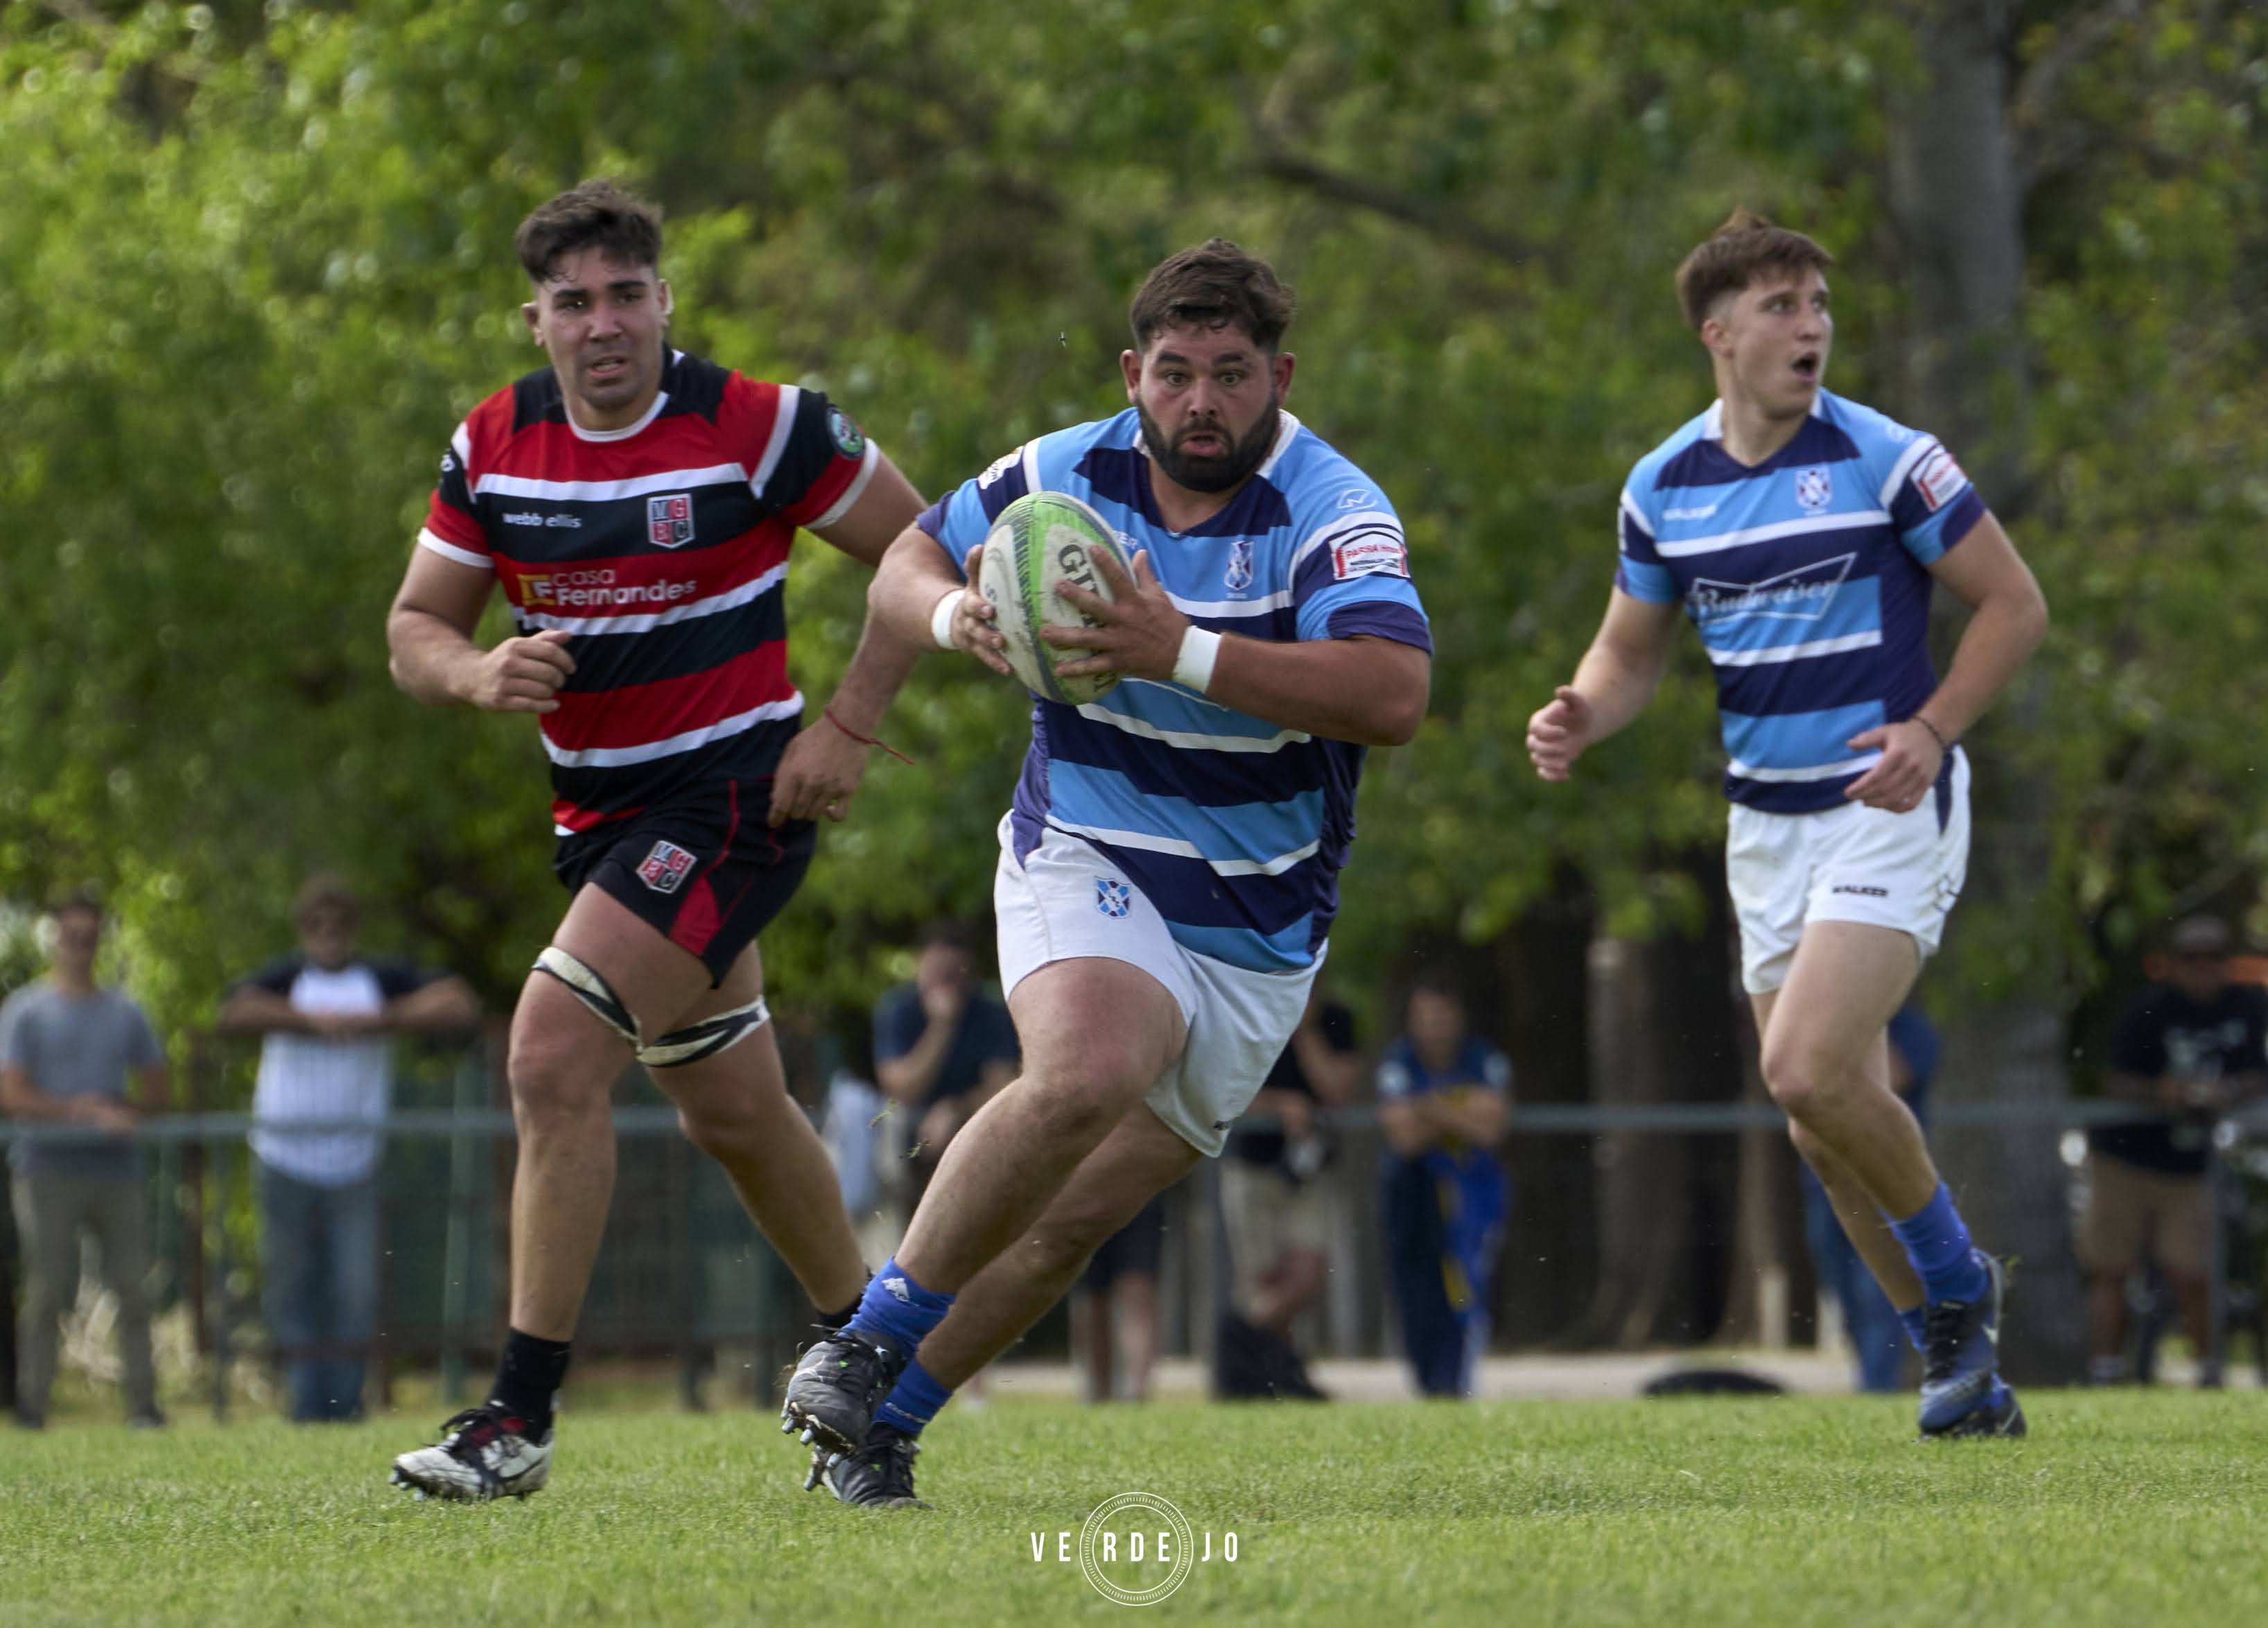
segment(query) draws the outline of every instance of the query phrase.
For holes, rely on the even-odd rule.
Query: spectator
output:
[[[952,1138],[976,1112],[1017,1074],[1019,1045],[1006,1007],[976,989],[970,935],[961,923],[939,920],[924,930],[913,983],[892,989],[878,1006],[873,1024],[877,1079],[887,1097],[917,1117],[911,1149],[918,1180],[923,1186]]]
[[[2197,916],[2178,923],[2170,939],[2170,977],[2145,992],[2122,1019],[2113,1036],[2108,1095],[2156,1110],[2135,1120],[2095,1125],[2090,1131],[2086,1204],[2080,1221],[2080,1255],[2089,1281],[2091,1379],[2106,1384],[2126,1379],[2127,1280],[2146,1263],[2154,1263],[2169,1282],[2199,1365],[2200,1384],[2219,1384],[2220,1355],[2212,1343],[2208,1269],[2212,1216],[2205,1174],[2213,1122],[2227,1108],[2268,1083],[2268,991],[2229,981],[2228,928],[2218,919]]]
[[[11,1150],[14,1214],[25,1263],[15,1418],[24,1427],[43,1427],[56,1360],[58,1326],[68,1286],[75,1282],[82,1233],[95,1235],[106,1284],[116,1296],[129,1421],[140,1427],[161,1426],[151,1353],[143,1202],[130,1138],[143,1112],[161,1112],[167,1100],[167,1078],[162,1047],[144,1014],[128,996],[97,984],[93,969],[106,925],[100,908],[81,895],[59,904],[47,924],[52,964],[47,978],[15,991],[0,1008],[0,1105],[19,1122],[92,1128],[99,1137],[18,1141]]]
[[[1858,1389],[1867,1393],[1899,1391],[1907,1338],[1897,1314],[1845,1231],[1824,1190],[1808,1165],[1800,1165],[1806,1237],[1822,1288],[1837,1301],[1853,1353]],[[1917,1006],[1902,1007],[1887,1026],[1891,1085],[1926,1130],[1928,1094],[1941,1049],[1937,1033]]]
[[[1387,1144],[1381,1196],[1381,1221],[1407,1352],[1421,1390],[1429,1396],[1468,1396],[1487,1338],[1490,1281],[1508,1212],[1509,1183],[1492,1151],[1506,1131],[1511,1102],[1512,1067],[1503,1053],[1468,1032],[1466,1009],[1454,982],[1434,974],[1420,980],[1408,998],[1408,1035],[1388,1048],[1377,1072],[1381,1130]]]
[[[377,1320],[381,1126],[390,1107],[393,1032],[459,1033],[477,1025],[479,1004],[462,979],[421,970],[407,961],[358,955],[359,902],[342,881],[320,874],[303,886],[293,907],[302,949],[249,976],[229,991],[218,1018],[223,1032],[264,1036],[254,1105],[255,1128],[251,1136],[265,1248],[264,1307],[297,1423],[359,1418],[365,1368]]]
[[[1317,1109],[1342,1107],[1353,1100],[1360,1073],[1353,1015],[1344,1005],[1325,998],[1319,984],[1312,990],[1300,1024],[1251,1105],[1251,1112],[1278,1116],[1281,1129],[1240,1131],[1221,1166],[1222,1204],[1233,1272],[1233,1307],[1220,1332],[1216,1389],[1223,1396],[1274,1396],[1322,1401],[1293,1341],[1295,1320],[1321,1300],[1327,1283],[1330,1225],[1329,1190],[1322,1178],[1333,1150],[1327,1130],[1317,1119]]]
[[[1115,1400],[1146,1402],[1160,1342],[1159,1283],[1165,1239],[1165,1197],[1161,1192],[1094,1252],[1074,1290],[1071,1306],[1073,1347],[1085,1366],[1086,1399],[1093,1403]]]

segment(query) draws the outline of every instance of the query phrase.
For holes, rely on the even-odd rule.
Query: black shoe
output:
[[[885,1399],[909,1362],[908,1356],[889,1340],[846,1329],[820,1340],[804,1354],[789,1381],[782,1411],[782,1433],[801,1432],[800,1440],[814,1448],[814,1461],[805,1490],[815,1487],[832,1457],[853,1453],[865,1441],[877,1407]]]
[[[130,1414],[127,1421],[129,1428],[142,1431],[161,1430],[166,1427],[169,1421],[161,1410],[154,1405]]]
[[[40,1431],[46,1428],[47,1421],[43,1412],[18,1405],[12,1411],[12,1421],[17,1428],[30,1431]]]
[[[444,1439],[436,1446],[416,1449],[394,1459],[390,1483],[412,1489],[419,1496],[463,1501],[485,1501],[504,1496],[525,1498],[547,1484],[553,1448],[553,1433],[547,1429],[539,1439],[525,1421],[492,1403],[463,1411],[444,1423]]]
[[[1948,1428],[1922,1438],[1926,1441],[1986,1437],[2021,1438],[2028,1433],[2027,1421],[2014,1392],[2004,1384],[1999,1385],[1996,1395]]]
[[[843,1505],[882,1508],[931,1508],[915,1493],[913,1460],[921,1450],[918,1440],[887,1423],[876,1423],[858,1451],[834,1459],[825,1472],[826,1484]]]
[[[2008,1276],[2004,1263],[1981,1250],[1973,1252],[1986,1280],[1982,1293],[1970,1301],[1934,1301],[1926,1307],[1925,1373],[1920,1392],[1919,1432],[1924,1438],[1949,1434],[2003,1434],[2011,1433],[1990,1427],[1990,1419],[2005,1417],[2011,1399],[1998,1371],[2003,1308],[2007,1295]],[[1959,1429],[1974,1412],[1988,1415],[1977,1428]]]

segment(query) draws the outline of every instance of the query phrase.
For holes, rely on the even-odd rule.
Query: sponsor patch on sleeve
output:
[[[1949,452],[1939,446],[1923,455],[1911,477],[1914,487],[1932,514],[1937,512],[1970,483],[1967,475]]]
[[[1333,573],[1336,580],[1345,581],[1357,577],[1381,574],[1408,578],[1410,575],[1405,542],[1398,534],[1380,530],[1366,530],[1332,542]]]

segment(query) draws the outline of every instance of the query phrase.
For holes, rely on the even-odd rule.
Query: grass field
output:
[[[1907,1440],[1911,1404],[1856,1399],[1080,1410],[1066,1404],[1011,1402],[939,1421],[920,1467],[935,1512],[858,1513],[798,1491],[792,1444],[755,1412],[581,1411],[567,1422],[552,1487],[527,1501],[475,1506],[415,1502],[382,1484],[387,1456],[416,1441],[423,1418],[306,1431],[264,1420],[218,1428],[195,1418],[158,1436],[88,1422],[11,1438],[0,1460],[0,1625],[196,1624],[201,1628],[353,1623],[714,1624],[790,1621],[821,1628],[1120,1620],[1125,1613],[1057,1558],[1057,1539],[1110,1496],[1139,1490],[1168,1498],[1215,1553],[1139,1619],[1383,1624],[2112,1624],[2268,1621],[2268,1406],[2256,1395],[2036,1393],[2029,1441],[1921,1448]],[[1167,1575],[1120,1557],[1111,1578],[1138,1588]]]

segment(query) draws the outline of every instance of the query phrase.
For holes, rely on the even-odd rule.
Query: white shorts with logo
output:
[[[1741,928],[1743,985],[1751,995],[1776,991],[1785,982],[1803,929],[1810,922],[1834,920],[1883,926],[1910,933],[1924,959],[1939,948],[1947,917],[1963,884],[1970,836],[1969,762],[1956,748],[1952,775],[1912,810],[1900,814],[1854,803],[1817,813],[1779,815],[1734,804],[1730,812],[1727,855],[1727,886]]]
[[[1205,1156],[1219,1156],[1230,1125],[1247,1109],[1297,1027],[1323,956],[1307,968],[1284,973],[1251,971],[1190,952],[1175,942],[1154,904],[1099,851],[1083,839],[1049,827],[1036,847],[1019,863],[1008,819],[998,827],[1002,850],[995,888],[1001,985],[1010,994],[1022,979],[1053,961],[1090,957],[1123,961],[1156,978],[1176,1000],[1185,1020],[1188,1039],[1180,1057],[1153,1086],[1145,1101],[1167,1126]]]

